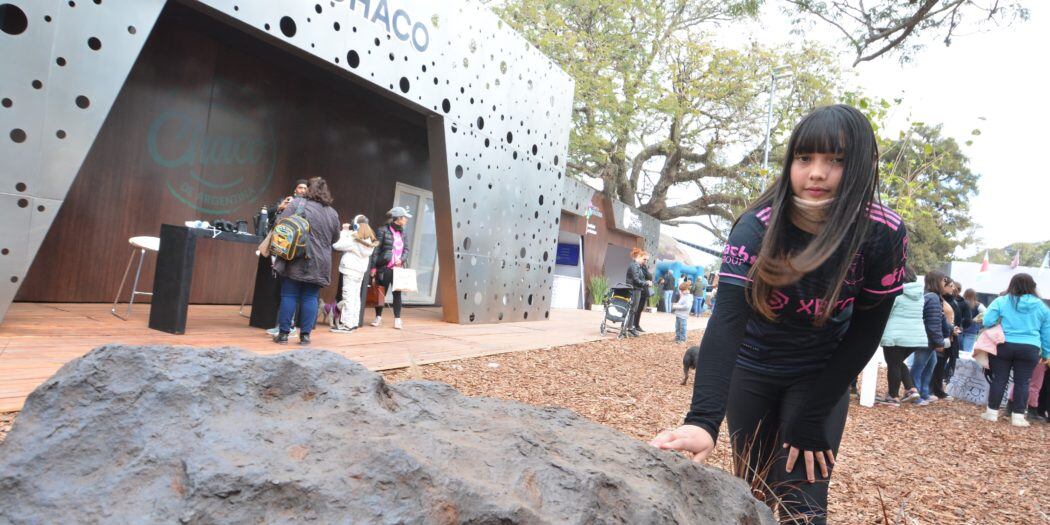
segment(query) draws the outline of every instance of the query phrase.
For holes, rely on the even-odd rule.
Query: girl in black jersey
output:
[[[848,411],[848,386],[874,354],[894,301],[902,291],[907,237],[901,217],[878,203],[878,150],[871,125],[859,111],[847,105],[818,108],[801,120],[792,132],[781,176],[736,220],[723,253],[718,302],[701,343],[692,403],[683,426],[657,435],[651,443],[659,448],[692,452],[697,463],[713,451],[722,419],[726,418],[735,459],[747,462],[746,478],[774,494],[766,500],[778,502],[781,519],[825,523],[828,485]]]

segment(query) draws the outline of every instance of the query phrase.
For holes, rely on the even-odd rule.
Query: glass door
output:
[[[404,294],[403,301],[409,304],[431,304],[435,303],[438,270],[436,224],[433,196],[432,192],[397,182],[395,193],[395,206],[405,207],[413,217],[409,220],[404,229],[405,244],[410,249],[406,267],[416,270],[418,292]]]

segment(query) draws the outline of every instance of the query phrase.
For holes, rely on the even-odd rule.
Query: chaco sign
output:
[[[387,0],[349,0],[350,9],[361,14],[365,18],[372,22],[383,26],[387,33],[392,34],[402,41],[410,41],[415,49],[420,52],[426,51],[430,43],[429,30],[425,24],[417,19],[414,22],[412,17],[406,10],[398,8],[395,4],[393,11]]]

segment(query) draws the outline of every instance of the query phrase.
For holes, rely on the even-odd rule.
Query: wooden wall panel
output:
[[[133,235],[158,235],[160,225],[195,219],[247,219],[290,192],[296,179],[320,175],[328,179],[341,219],[348,222],[356,213],[366,213],[376,226],[393,202],[396,181],[431,190],[424,118],[345,79],[173,2],[163,13],[79,173],[20,290],[17,301],[104,302],[113,300],[131,250],[126,240]],[[248,245],[199,241],[191,299],[193,303],[239,304],[255,267],[254,253]],[[140,289],[151,290],[155,257],[148,254]],[[333,297],[334,284],[323,295]]]
[[[604,275],[604,263],[607,249],[610,244],[630,249],[635,247],[644,248],[644,239],[633,235],[616,230],[611,227],[613,210],[609,199],[597,193],[592,201],[603,214],[603,218],[593,217],[590,222],[595,226],[596,235],[586,235],[587,220],[583,217],[562,211],[560,221],[560,230],[581,235],[583,240],[584,278],[586,283],[594,275]],[[587,301],[589,304],[590,298],[588,293]]]

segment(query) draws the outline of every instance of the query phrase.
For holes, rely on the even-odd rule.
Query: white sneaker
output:
[[[378,315],[375,319],[370,325],[374,327],[380,327],[382,323],[382,317]]]
[[[399,318],[395,318],[393,328],[399,330],[403,329],[402,322],[403,321]]]
[[[990,408],[986,408],[985,412],[981,414],[981,418],[988,421],[995,422],[998,420],[999,415],[998,410]]]
[[[1029,427],[1030,423],[1026,419],[1025,414],[1011,413],[1011,425],[1018,427]]]

